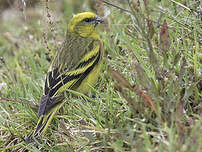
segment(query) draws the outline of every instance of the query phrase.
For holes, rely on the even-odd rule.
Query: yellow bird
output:
[[[66,38],[60,50],[58,50],[46,76],[43,94],[40,103],[38,114],[39,119],[36,127],[34,131],[27,137],[26,142],[30,143],[34,141],[34,138],[39,141],[44,135],[46,131],[48,126],[56,113],[60,108],[66,102],[64,92],[68,89],[75,90],[84,93],[90,90],[90,86],[94,84],[101,70],[103,61],[103,45],[100,37],[96,31],[96,27],[99,23],[103,22],[103,18],[98,17],[97,15],[91,12],[84,12],[78,14],[73,17],[69,24],[67,28]]]

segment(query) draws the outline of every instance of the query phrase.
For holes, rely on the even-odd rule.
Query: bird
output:
[[[67,27],[66,37],[60,49],[56,53],[54,58],[46,75],[44,87],[38,111],[38,115],[39,119],[34,131],[26,138],[26,143],[28,144],[33,142],[37,140],[40,142],[57,111],[67,102],[65,99],[65,95],[68,89],[77,91],[83,93],[87,93],[94,84],[99,76],[102,69],[104,52],[102,39],[97,32],[96,28],[99,23],[103,23],[104,19],[102,17],[98,17],[95,13],[91,12],[82,12],[74,15]]]

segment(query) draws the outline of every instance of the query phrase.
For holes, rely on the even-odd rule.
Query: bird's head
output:
[[[103,22],[103,19],[99,17],[95,14],[91,12],[82,12],[84,13],[80,13],[74,16],[70,22],[68,26],[68,30],[72,33],[83,37],[96,37],[97,35],[96,31],[95,30],[95,29],[98,24]]]

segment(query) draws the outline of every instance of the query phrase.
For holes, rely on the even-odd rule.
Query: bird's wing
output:
[[[74,64],[77,66],[72,66],[69,70],[69,66],[61,68],[61,64],[57,64],[53,63],[56,65],[52,70],[53,71],[49,71],[46,78],[44,90],[44,94],[41,99],[40,106],[38,112],[38,114],[39,118],[42,114],[43,115],[49,111],[59,103],[62,102],[62,98],[64,98],[63,93],[65,89],[76,89],[90,72],[97,64],[99,61],[101,56],[100,47],[100,43],[98,40],[94,40],[85,47],[86,50],[83,52],[87,52],[81,57],[77,57],[80,58],[78,62]]]
[[[62,71],[71,71],[85,55],[86,54],[90,51],[92,50],[95,39],[91,38],[86,37],[86,38],[75,35],[73,35],[69,32],[67,32],[65,41],[64,41],[61,49],[57,52],[55,57],[49,70],[50,71],[51,71],[55,68],[59,67],[59,70]]]

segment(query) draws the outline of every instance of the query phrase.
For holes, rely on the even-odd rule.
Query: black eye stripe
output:
[[[82,21],[89,22],[90,22],[96,19],[94,18],[86,18]]]

